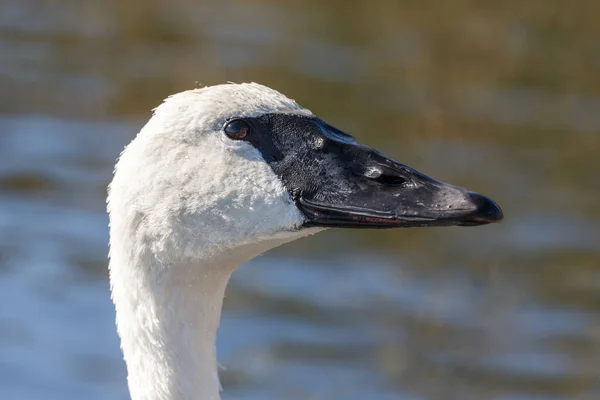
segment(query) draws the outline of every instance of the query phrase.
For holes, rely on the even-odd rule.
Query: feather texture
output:
[[[283,113],[312,116],[311,112],[274,90],[255,83],[220,85],[187,91],[172,96],[154,110],[153,116],[120,156],[109,188],[108,205],[110,220],[110,279],[112,296],[116,309],[116,322],[127,367],[130,392],[133,400],[214,400],[220,398],[215,349],[215,342],[223,297],[229,277],[238,265],[271,248],[317,231],[317,229],[299,229],[305,218],[295,205],[282,183],[256,149],[246,142],[232,140],[223,135],[222,126],[231,118],[259,116],[268,113]]]

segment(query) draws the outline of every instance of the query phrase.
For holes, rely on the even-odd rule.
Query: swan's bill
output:
[[[260,151],[264,159],[279,177],[291,195],[296,205],[306,216],[305,226],[366,228],[377,228],[443,226],[476,226],[500,221],[504,217],[500,207],[488,197],[435,180],[376,151],[355,141],[353,137],[315,117],[276,113],[235,121],[235,127],[245,123],[248,129],[243,138]]]

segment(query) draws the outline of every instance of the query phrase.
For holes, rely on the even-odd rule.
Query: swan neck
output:
[[[142,271],[141,275],[123,278],[111,267],[111,280],[117,317],[117,324],[128,372],[128,383],[132,400],[218,400],[220,388],[216,355],[216,338],[225,290],[231,273],[236,265],[223,265],[221,260],[205,260],[190,265],[164,266],[139,266],[124,269],[132,275]]]
[[[318,231],[307,229],[301,232],[292,232],[275,238],[249,243],[233,248],[222,248],[209,251],[205,250],[204,255],[185,261],[168,261],[170,253],[156,255],[151,246],[142,247],[138,253],[130,250],[137,248],[127,241],[111,240],[110,280],[113,300],[116,310],[116,323],[128,372],[128,384],[132,400],[219,400],[220,385],[216,353],[216,339],[225,291],[231,274],[242,263],[268,250],[294,239]]]

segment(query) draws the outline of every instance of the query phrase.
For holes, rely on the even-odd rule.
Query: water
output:
[[[598,182],[600,139],[600,52],[594,0],[573,4],[556,1],[504,2],[502,8],[468,0],[457,0],[449,7],[406,1],[383,1],[378,8],[363,2],[193,2],[122,2],[7,0],[0,2],[0,326],[0,399],[126,399],[125,371],[114,326],[114,312],[109,297],[106,266],[107,220],[104,210],[105,191],[116,156],[149,116],[149,110],[168,94],[201,84],[255,80],[283,91],[330,122],[397,159],[438,178],[490,195],[502,205],[507,218],[502,224],[477,228],[418,229],[401,231],[329,231],[280,248],[239,268],[228,290],[218,348],[226,399],[397,399],[586,400],[600,397],[600,186]]]

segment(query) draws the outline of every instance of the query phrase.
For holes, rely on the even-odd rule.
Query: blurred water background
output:
[[[218,346],[225,400],[284,399],[597,400],[600,394],[600,6],[596,0],[418,1],[367,1],[0,0],[0,399],[127,399],[126,374],[115,330],[107,278],[107,223],[104,200],[115,158],[166,95],[204,84],[255,81],[272,86],[360,140],[429,175],[490,195],[502,205],[506,218],[503,224],[478,228],[448,228],[389,231],[329,231],[273,251],[240,268],[229,287]]]

